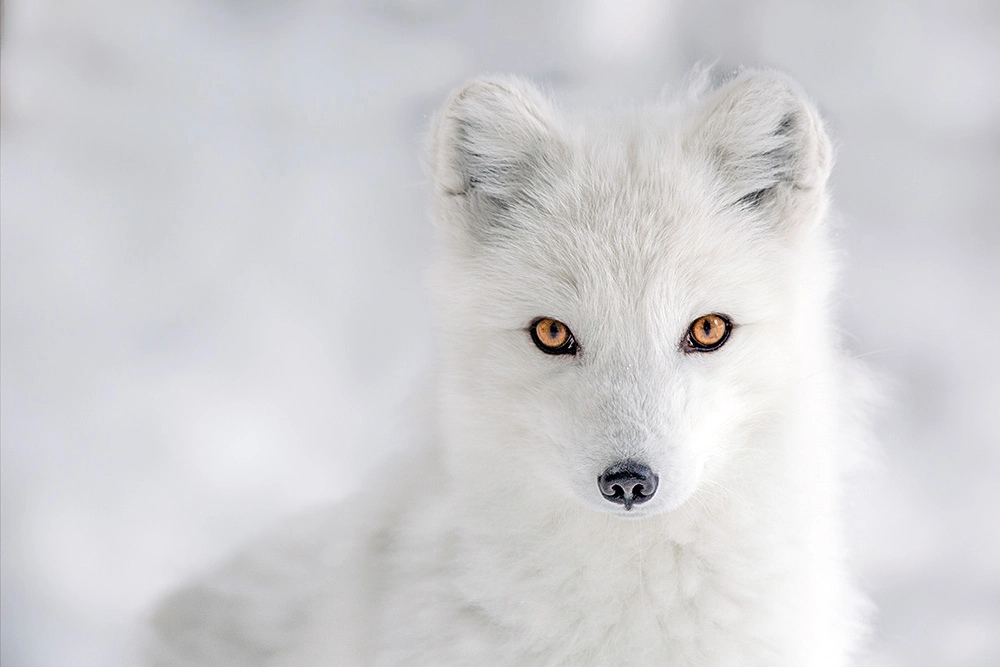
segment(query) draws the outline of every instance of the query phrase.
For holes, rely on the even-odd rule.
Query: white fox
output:
[[[263,539],[217,572],[171,596],[156,613],[152,663],[159,665],[433,665],[607,665],[825,667],[846,665],[863,635],[865,606],[845,567],[837,507],[839,479],[864,430],[855,428],[855,372],[839,346],[829,310],[835,267],[826,215],[832,149],[817,110],[788,78],[773,72],[747,71],[710,90],[702,89],[669,104],[582,117],[563,114],[529,82],[508,76],[472,80],[452,96],[435,121],[428,160],[440,248],[434,270],[440,349],[425,426],[411,457],[382,471],[373,488],[333,510],[306,517]]]

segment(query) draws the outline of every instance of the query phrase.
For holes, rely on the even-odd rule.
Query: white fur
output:
[[[834,269],[825,216],[831,148],[817,112],[789,79],[771,72],[745,72],[713,90],[665,105],[581,118],[564,115],[528,82],[503,76],[474,80],[456,93],[439,114],[429,147],[436,222],[441,243],[435,274],[441,362],[421,448],[377,482],[386,493],[376,508],[367,497],[304,520],[262,540],[222,570],[175,595],[157,612],[154,663],[162,665],[611,665],[819,667],[846,665],[859,640],[862,605],[845,569],[837,511],[838,479],[856,444],[850,367],[839,349],[828,309]],[[631,511],[602,499],[595,480],[608,465],[626,459],[643,461],[660,475],[656,496]],[[685,353],[681,344],[693,319],[722,312],[736,324],[728,343],[713,353]],[[526,328],[542,315],[567,323],[580,344],[577,356],[547,356],[534,346]]]

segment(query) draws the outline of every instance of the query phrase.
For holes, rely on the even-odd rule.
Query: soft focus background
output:
[[[540,79],[568,106],[652,100],[698,61],[773,65],[794,74],[817,100],[840,147],[834,182],[846,264],[841,312],[851,349],[887,378],[889,400],[877,415],[884,446],[878,470],[853,489],[849,523],[864,584],[880,608],[871,663],[895,667],[997,667],[1000,663],[1000,314],[1000,4],[994,2],[658,2],[651,0],[511,1],[484,6],[458,0],[103,0],[98,2],[27,0],[4,4],[2,44],[2,374],[1,663],[10,667],[110,666],[136,664],[136,639],[152,600],[281,518],[357,489],[366,471],[396,446],[404,401],[429,363],[430,322],[422,282],[432,246],[420,158],[427,118],[457,83],[481,71],[512,71]]]

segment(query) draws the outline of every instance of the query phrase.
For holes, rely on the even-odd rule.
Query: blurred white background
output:
[[[93,2],[25,0],[4,4],[2,54],[2,272],[1,663],[10,667],[114,666],[136,663],[135,641],[152,600],[279,519],[358,488],[365,472],[397,446],[405,399],[429,363],[431,326],[422,283],[432,245],[420,159],[427,118],[457,83],[481,71],[513,71],[539,79],[568,106],[651,100],[698,61],[776,66],[796,76],[817,100],[840,147],[834,178],[845,258],[842,320],[852,349],[890,380],[890,400],[877,416],[884,443],[880,471],[853,487],[849,524],[864,585],[880,608],[871,662],[892,667],[997,667],[1000,663],[1000,298],[1000,5],[994,1],[660,2],[653,0],[473,3],[456,0],[104,0]]]

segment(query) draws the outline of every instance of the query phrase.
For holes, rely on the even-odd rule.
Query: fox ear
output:
[[[793,81],[779,73],[750,71],[742,74],[711,93],[704,102],[704,115],[694,134],[695,140],[708,154],[721,178],[724,203],[742,210],[773,210],[780,219],[799,218],[815,213],[825,200],[826,184],[833,161],[832,148],[819,114]]]
[[[512,212],[521,207],[543,207],[548,185],[554,177],[562,148],[556,114],[548,100],[529,82],[512,77],[486,77],[473,80],[454,93],[438,115],[430,140],[429,168],[439,206],[458,205],[465,218],[478,217],[468,222],[503,226],[509,220]]]

